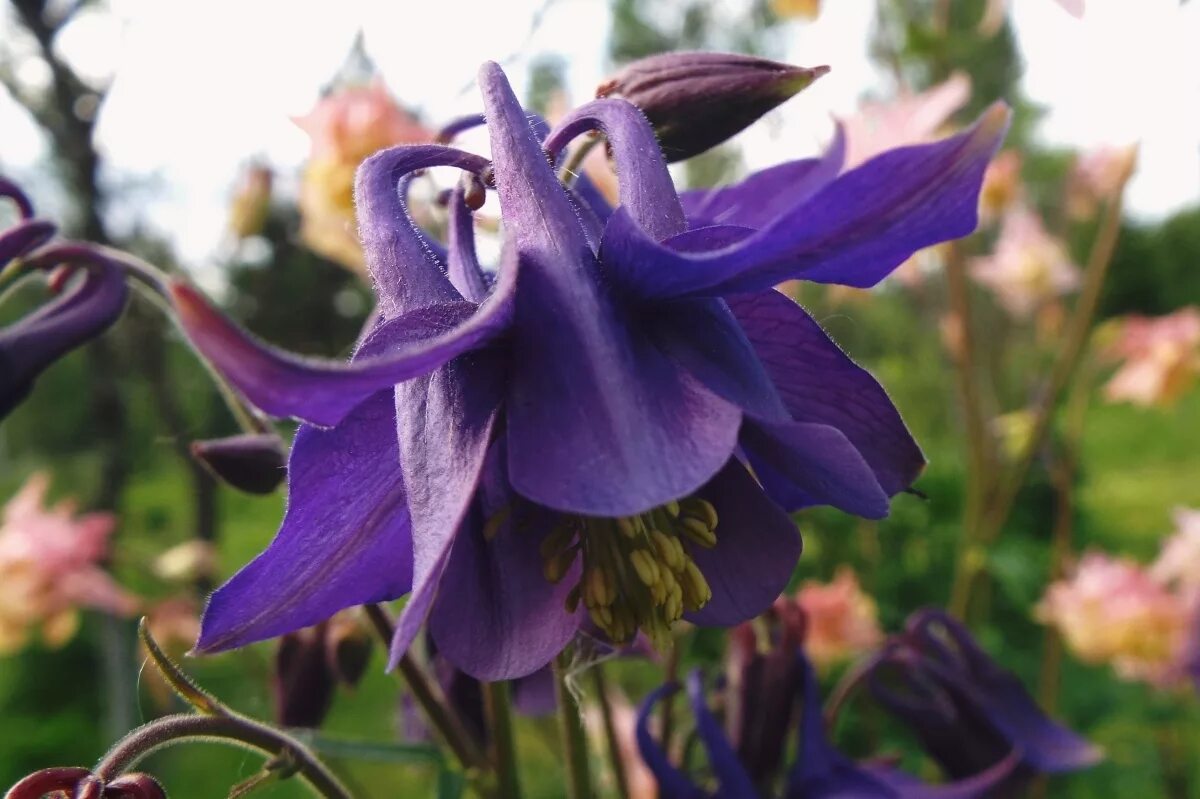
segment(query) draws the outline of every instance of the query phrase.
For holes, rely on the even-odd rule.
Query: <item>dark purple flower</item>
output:
[[[22,218],[16,225],[0,233],[0,282],[14,270],[24,271],[29,266],[18,259],[39,258],[39,268],[62,267],[52,278],[57,297],[38,309],[0,330],[0,419],[6,417],[29,393],[36,378],[59,358],[102,333],[117,319],[124,307],[128,294],[123,271],[98,251],[79,253],[70,248],[62,248],[64,258],[58,259],[40,248],[55,234],[55,226],[47,221],[32,218],[32,205],[14,184],[0,178],[0,195],[14,201]],[[88,257],[76,259],[67,255]]]
[[[878,702],[912,729],[930,755],[951,777],[961,777],[991,766],[1016,751],[1021,764],[1004,785],[1011,791],[1037,773],[1054,774],[1077,770],[1097,763],[1103,755],[1099,749],[1078,735],[1047,717],[1013,674],[997,665],[977,644],[963,625],[941,610],[929,609],[911,615],[904,633],[889,640],[867,673],[867,683]]]
[[[678,198],[645,117],[625,100],[601,99],[576,110],[541,142],[498,66],[488,63],[480,73],[493,160],[442,145],[399,147],[378,153],[361,166],[356,191],[361,238],[378,295],[379,321],[348,364],[316,362],[266,346],[235,327],[186,286],[173,289],[180,320],[194,344],[253,403],[268,413],[305,420],[291,453],[288,512],[272,546],[212,597],[198,649],[211,652],[286,632],[358,603],[411,595],[397,627],[392,660],[403,654],[425,621],[441,655],[474,677],[491,680],[526,675],[545,665],[574,636],[585,613],[616,642],[643,631],[658,642],[680,615],[700,624],[735,624],[766,609],[786,584],[801,547],[787,510],[824,503],[873,519],[887,514],[889,497],[907,488],[925,463],[894,407],[874,379],[850,361],[800,308],[770,287],[788,277],[871,286],[919,248],[972,231],[982,174],[1005,129],[1008,111],[996,106],[968,131],[938,143],[893,151],[839,177],[840,144],[823,158],[776,168],[716,194]],[[413,223],[405,204],[414,171],[450,165],[497,187],[506,241],[497,275],[483,272],[476,257],[462,184],[450,197],[450,237],[444,249]],[[613,211],[561,184],[549,162],[575,135],[603,128],[620,174],[620,207]]]
[[[828,72],[829,68],[824,66],[808,69],[747,55],[713,52],[669,52],[639,59],[625,66],[596,90],[597,97],[618,97],[628,100],[645,113],[653,128],[664,156],[668,162],[685,159],[703,152],[729,139]]]
[[[277,435],[269,433],[256,434],[242,434],[219,439],[195,441],[190,446],[192,455],[220,480],[241,491],[254,494],[270,494],[277,488],[286,476],[286,460],[285,445]]]

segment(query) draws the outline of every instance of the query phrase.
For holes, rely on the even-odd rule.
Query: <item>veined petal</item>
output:
[[[719,783],[719,796],[723,799],[759,799],[759,795],[752,781],[746,772],[716,719],[708,708],[705,696],[703,679],[699,670],[692,670],[687,679],[687,690],[696,724],[696,731],[707,753],[709,764]]]
[[[757,418],[773,421],[787,421],[791,419],[771,379],[739,324],[724,301],[714,298],[699,298],[659,304],[645,315],[645,324],[651,336],[661,350],[685,368],[715,394],[735,404],[748,414]]]
[[[289,462],[288,506],[281,528],[271,545],[212,595],[204,616],[201,635],[196,647],[198,652],[214,652],[236,647],[315,624],[350,606],[399,598],[410,590],[413,572],[412,537],[395,431],[395,409],[391,390],[383,390],[368,398],[333,429],[323,430],[305,424],[298,430]]]
[[[752,466],[769,496],[789,511],[813,505],[830,505],[851,514],[876,519],[886,516],[889,509],[888,498],[860,453],[838,429],[824,424],[797,422],[782,424],[772,424],[747,421],[742,428],[741,441]]]
[[[429,616],[429,630],[442,656],[473,677],[485,681],[508,680],[531,675],[546,666],[572,639],[579,627],[579,613],[570,614],[564,608],[567,595],[578,579],[579,563],[557,585],[545,579],[539,545],[553,528],[557,515],[545,512],[526,515],[513,506],[518,500],[503,486],[504,457],[488,456],[497,461],[485,474],[497,472],[502,478],[491,480],[493,491],[481,488],[481,500],[456,538],[443,579],[455,589],[439,594]],[[506,507],[515,514],[488,539],[482,531],[489,516]]]
[[[925,458],[883,388],[867,371],[856,365],[797,303],[774,289],[759,293],[729,297],[727,302],[776,387],[789,413],[795,421],[825,424],[840,430],[868,463],[883,490],[891,496],[908,488],[924,468]]]
[[[123,272],[115,266],[94,265],[80,270],[82,274],[77,283],[62,294],[21,319],[0,330],[0,420],[9,414],[28,394],[36,378],[58,359],[103,332],[120,316],[128,297],[128,290]]]
[[[501,405],[504,364],[498,353],[478,353],[458,358],[429,375],[397,385],[395,395],[401,457],[413,530],[414,558],[413,592],[399,619],[392,645],[389,666],[394,668],[414,640],[429,613],[450,558],[453,545],[475,495]]]
[[[689,545],[688,552],[712,589],[712,599],[701,610],[685,614],[688,620],[699,625],[730,626],[748,620],[764,612],[786,587],[801,553],[802,545],[800,534],[790,516],[771,500],[742,464],[733,457],[726,465],[698,494],[714,506],[718,518],[716,547],[709,549]]]
[[[834,140],[821,157],[791,161],[756,172],[737,184],[725,187],[687,191],[680,194],[680,201],[691,228],[709,225],[734,225],[761,229],[798,204],[802,203],[837,177],[843,166],[845,154],[845,131],[839,123],[836,128]]]
[[[654,738],[649,729],[650,718],[659,701],[666,696],[678,690],[678,685],[668,683],[654,690],[643,702],[638,712],[636,726],[636,737],[639,753],[657,781],[659,799],[705,799],[705,793],[689,780],[687,776],[671,763],[667,754]]]
[[[214,308],[197,290],[179,282],[170,287],[179,322],[195,347],[253,405],[275,416],[292,416],[323,427],[336,424],[364,398],[378,390],[426,374],[459,355],[482,346],[505,330],[510,323],[516,267],[501,276],[494,293],[479,307],[462,299],[416,309],[384,320],[368,335],[368,342],[380,342],[377,357],[357,358],[350,363],[302,357],[266,344],[247,333]]]
[[[558,182],[499,68],[490,64],[480,74],[492,141],[496,183],[505,217],[517,248],[522,271],[516,307],[507,413],[510,478],[515,491],[541,504],[559,510],[602,516],[634,515],[693,492],[721,468],[732,452],[741,415],[736,407],[712,393],[655,348],[600,288],[603,284],[596,262],[572,205]]]
[[[555,155],[571,140],[582,133],[598,129],[604,132],[614,157],[619,181],[620,203],[651,238],[661,241],[684,231],[687,227],[682,209],[653,130],[644,114],[628,101],[616,99],[601,99],[584,104],[566,115],[545,140],[546,150]]]
[[[381,312],[386,319],[392,319],[422,307],[454,301],[460,299],[443,270],[443,266],[428,248],[425,236],[410,216],[400,184],[400,180],[416,170],[438,166],[453,166],[478,175],[489,165],[484,157],[441,145],[395,146],[375,154],[362,163],[356,176],[355,200],[360,236],[369,271],[374,282]]]
[[[967,131],[935,143],[892,150],[843,175],[782,214],[756,234],[720,250],[695,254],[678,252],[653,240],[621,208],[613,215],[606,230],[601,254],[606,268],[622,289],[643,299],[694,296],[720,296],[764,290],[787,279],[795,278],[860,287],[871,287],[920,248],[968,234],[976,227],[978,196],[986,167],[1008,128],[1008,108],[997,103]]]

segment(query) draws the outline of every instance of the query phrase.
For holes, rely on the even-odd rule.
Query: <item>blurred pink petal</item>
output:
[[[1111,401],[1124,401],[1143,406],[1170,405],[1191,387],[1200,373],[1200,309],[1191,306],[1161,317],[1128,316],[1120,322],[1118,337],[1108,348],[1108,354],[1123,361],[1121,366],[1104,388],[1105,397]]]
[[[1200,591],[1200,509],[1179,508],[1175,512],[1176,531],[1164,543],[1157,558],[1150,568],[1152,578],[1165,585],[1173,585],[1191,591]]]
[[[1076,289],[1080,282],[1080,270],[1071,261],[1063,243],[1048,233],[1035,213],[1024,207],[1017,207],[1005,215],[999,238],[992,255],[973,259],[970,268],[972,277],[992,290],[1003,307],[1013,316],[1026,317],[1049,301]]]
[[[999,29],[1003,22],[1009,8],[1009,0],[988,0],[986,8],[978,27],[979,32],[985,36],[994,35]],[[1062,8],[1077,19],[1082,19],[1085,12],[1085,0],[1055,0]]]
[[[971,86],[970,78],[964,73],[955,73],[944,82],[918,94],[904,93],[893,99],[880,102],[864,102],[857,114],[842,121],[846,138],[846,159],[843,169],[848,170],[889,149],[923,143],[935,139],[952,115],[965,105],[970,96]]]
[[[74,632],[74,609],[85,607],[126,615],[136,611],[137,600],[121,588],[97,563],[105,556],[108,540],[115,527],[115,518],[109,514],[90,513],[76,516],[72,503],[63,502],[49,508],[44,504],[49,481],[45,474],[34,474],[4,508],[0,529],[0,653],[24,645],[31,627],[41,626],[44,640],[50,643],[61,643]]]
[[[1074,654],[1084,661],[1109,664],[1125,679],[1145,681],[1157,685],[1169,685],[1182,679],[1193,618],[1191,603],[1156,580],[1148,570],[1129,560],[1092,552],[1084,555],[1071,576],[1051,584],[1035,612],[1039,620],[1056,628]]]
[[[1066,189],[1066,203],[1069,216],[1078,219],[1086,219],[1095,214],[1100,202],[1110,201],[1115,198],[1136,167],[1137,149],[1135,145],[1120,146],[1102,146],[1083,154],[1077,158],[1068,177]]]
[[[796,601],[805,616],[804,650],[819,669],[826,668],[837,663],[856,658],[877,646],[883,640],[878,621],[876,604],[872,598],[863,592],[854,571],[848,567],[840,567],[832,582],[825,584],[814,581],[806,581],[796,595]]]

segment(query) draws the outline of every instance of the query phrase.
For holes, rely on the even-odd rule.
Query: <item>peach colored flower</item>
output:
[[[265,226],[270,206],[273,180],[273,172],[267,167],[257,164],[248,166],[244,171],[230,206],[229,229],[239,240],[260,234]]]
[[[980,196],[980,209],[982,217],[986,220],[996,220],[1017,203],[1023,194],[1020,176],[1022,161],[1020,152],[1014,150],[1004,150],[997,154],[988,167]]]
[[[1186,591],[1195,599],[1200,593],[1200,509],[1177,508],[1175,512],[1175,531],[1164,543],[1157,558],[1150,568],[1150,576],[1161,584],[1175,586]]]
[[[1094,215],[1100,202],[1114,199],[1136,168],[1137,149],[1136,145],[1121,146],[1102,146],[1086,153],[1077,158],[1068,177],[1066,189],[1066,206],[1069,215],[1076,219],[1087,219]]]
[[[873,599],[862,591],[855,573],[849,567],[841,567],[837,572],[833,581],[826,584],[807,580],[796,594],[796,602],[805,613],[805,651],[818,668],[823,669],[840,662],[854,658],[877,646],[883,640],[878,622],[876,605]]]
[[[78,624],[77,611],[81,606],[126,615],[137,609],[137,599],[120,588],[97,563],[105,554],[108,540],[115,527],[115,518],[109,514],[95,513],[76,515],[73,503],[63,501],[51,508],[44,505],[49,480],[47,475],[40,473],[32,476],[4,508],[0,531],[0,655],[14,651],[25,645],[33,628],[40,627],[42,639],[50,646],[62,645],[71,638]]]
[[[1071,576],[1051,584],[1035,611],[1038,621],[1055,626],[1074,654],[1086,662],[1111,664],[1121,677],[1162,686],[1181,680],[1194,615],[1189,602],[1154,579],[1148,570],[1129,560],[1091,551],[1084,555]]]
[[[857,114],[842,121],[846,139],[846,159],[844,169],[848,170],[889,149],[923,143],[934,139],[953,114],[965,105],[970,96],[971,86],[970,78],[964,73],[956,73],[942,83],[918,94],[906,93],[886,101],[862,103]]]
[[[293,120],[310,135],[312,146],[310,160],[303,173],[299,202],[302,221],[301,236],[307,245],[320,254],[361,273],[364,263],[358,239],[353,200],[353,181],[358,165],[374,152],[394,145],[432,141],[435,134],[393,100],[382,82],[377,80],[367,85],[341,88],[323,97],[308,115]]]
[[[1200,309],[1190,306],[1165,316],[1157,317],[1130,316],[1121,321],[1117,339],[1108,349],[1108,354],[1124,361],[1104,388],[1105,397],[1112,402],[1125,401],[1141,406],[1170,405],[1191,387],[1200,373]]]
[[[794,18],[800,18],[809,20],[816,19],[819,15],[821,7],[821,0],[771,0],[770,4],[772,12],[781,19]]]
[[[1003,307],[1013,316],[1026,317],[1046,303],[1077,288],[1080,282],[1080,272],[1070,259],[1063,243],[1048,233],[1035,213],[1024,207],[1017,207],[1005,215],[999,238],[991,256],[973,258],[970,267],[972,277],[992,290]]]
[[[978,26],[979,32],[985,36],[990,36],[995,34],[1001,26],[1007,13],[1010,0],[988,0],[983,16]],[[1082,19],[1085,12],[1085,0],[1055,0],[1061,7],[1077,19]]]

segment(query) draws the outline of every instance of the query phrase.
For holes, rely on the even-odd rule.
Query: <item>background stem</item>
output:
[[[571,799],[591,799],[592,794],[588,755],[580,711],[578,704],[566,681],[566,676],[569,665],[568,655],[564,652],[555,661],[554,672],[562,745],[567,767],[567,796]]]
[[[501,799],[517,799],[521,795],[517,765],[515,739],[513,733],[510,687],[507,682],[491,682],[483,684],[484,701],[491,735],[491,759],[497,774],[497,796]]]

